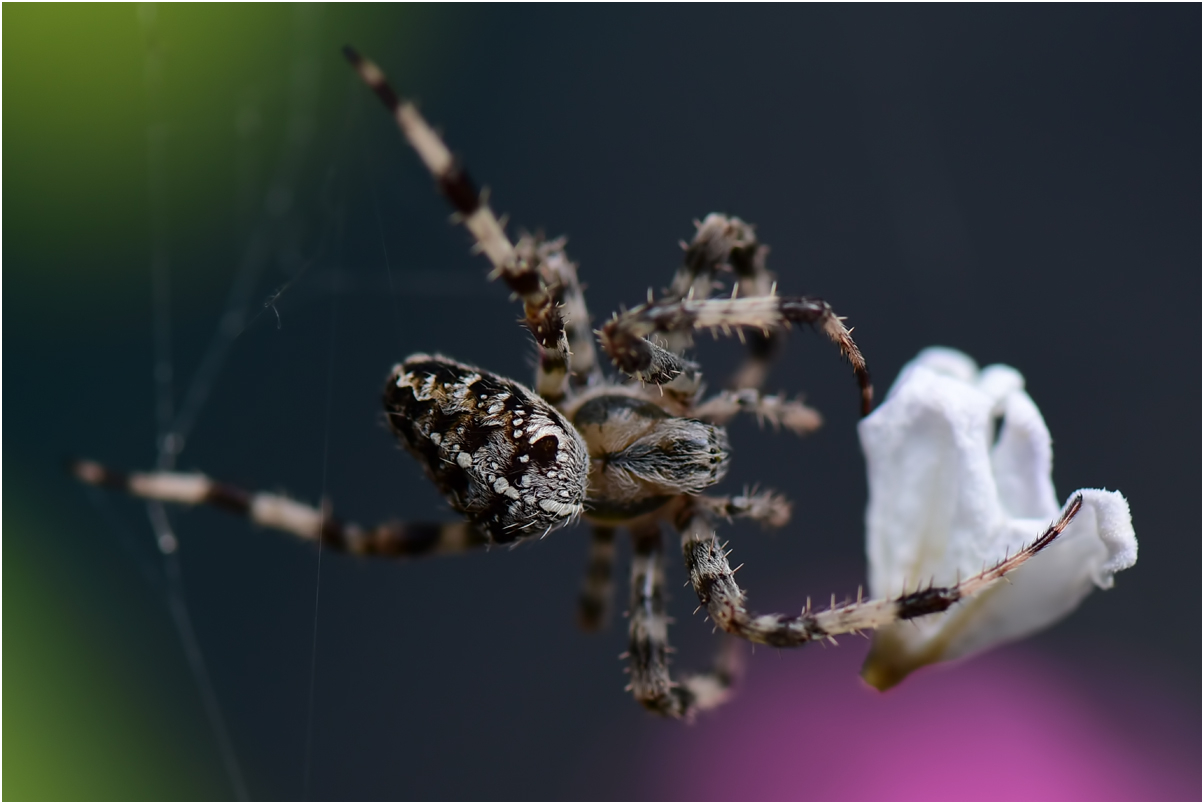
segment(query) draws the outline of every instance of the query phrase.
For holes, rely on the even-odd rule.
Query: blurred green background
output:
[[[115,348],[148,339],[149,257],[154,246],[148,154],[154,125],[165,127],[167,144],[159,176],[167,183],[161,195],[173,250],[240,236],[236,226],[259,213],[247,187],[263,176],[242,176],[243,196],[235,197],[236,168],[254,172],[263,153],[247,142],[278,142],[284,134],[284,108],[298,78],[318,79],[304,88],[317,120],[339,113],[332,88],[346,83],[336,47],[348,40],[399,51],[411,69],[433,45],[439,24],[420,8],[260,6],[69,4],[8,6],[4,10],[5,291],[5,329],[12,393],[42,411],[31,374],[53,398],[51,377],[67,380],[72,371],[54,358],[69,358],[76,340],[93,332]],[[46,459],[57,462],[68,454],[31,432],[19,402],[9,408],[4,502],[6,694],[4,795],[11,799],[225,798],[230,795],[182,656],[169,657],[180,677],[169,680],[147,662],[139,632],[173,628],[161,611],[146,610],[146,600],[116,592],[103,570],[130,557],[74,553],[97,542],[72,540],[72,512],[63,512],[47,486]],[[184,260],[171,275],[175,325],[209,325],[230,281],[231,269]],[[334,67],[314,76],[296,75],[299,62],[326,59]],[[93,391],[107,395],[127,380],[114,373]],[[310,135],[329,148],[330,131],[315,125]],[[423,24],[423,37],[411,34],[415,23]],[[91,404],[80,396],[68,408]]]
[[[1025,645],[1083,681],[1084,696],[1123,734],[1129,678],[1177,703],[1142,715],[1162,726],[1142,739],[1199,749],[1200,95],[1199,7],[790,7],[166,6],[4,5],[5,486],[4,493],[5,798],[225,799],[235,794],[167,601],[169,585],[141,504],[78,487],[61,462],[80,453],[129,469],[155,461],[155,311],[151,266],[168,266],[172,398],[197,418],[178,465],[247,485],[331,499],[357,520],[441,516],[440,500],[380,428],[377,393],[389,365],[412,352],[437,350],[521,379],[530,373],[530,350],[503,289],[488,284],[423,171],[337,52],[347,42],[372,55],[423,108],[515,222],[570,234],[596,319],[668,282],[692,219],[720,209],[756,222],[784,291],[821,294],[852,322],[882,390],[918,349],[940,342],[1021,369],[1055,436],[1058,493],[1096,484],[1127,493],[1142,546],[1140,563],[1071,618]],[[576,633],[571,609],[586,555],[581,533],[561,533],[534,548],[404,566],[323,556],[214,511],[174,512],[183,582],[196,635],[249,794],[255,798],[643,798],[689,767],[658,764],[679,726],[650,720],[623,692],[621,619],[602,637]],[[735,424],[736,464],[728,486],[760,481],[796,499],[796,524],[779,536],[730,527],[758,607],[793,607],[807,595],[849,594],[863,578],[864,469],[855,438],[856,391],[844,367],[809,333],[795,334],[770,385],[805,393],[826,417],[825,429],[801,443]],[[705,663],[712,638],[683,592],[673,603],[683,668]],[[785,662],[807,696],[807,670],[830,660],[824,651],[759,652],[751,663]],[[210,382],[190,385],[229,313],[246,308]],[[717,378],[739,359],[737,344],[699,349]],[[721,744],[726,715],[719,712],[693,727]],[[874,728],[918,740],[915,724],[874,724]],[[931,673],[971,673],[982,658]]]

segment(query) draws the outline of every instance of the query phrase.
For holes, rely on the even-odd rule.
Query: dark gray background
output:
[[[529,378],[532,351],[501,286],[490,286],[416,159],[336,53],[346,38],[374,57],[421,106],[514,223],[569,234],[595,319],[668,283],[693,218],[724,210],[756,223],[783,291],[817,293],[849,318],[882,392],[919,348],[940,343],[1022,370],[1054,436],[1057,493],[1096,485],[1124,491],[1142,546],[1139,565],[1028,645],[1095,679],[1116,661],[1196,714],[1200,711],[1200,55],[1198,6],[473,8],[381,9],[351,17],[330,9],[300,51],[316,62],[314,136],[295,169],[291,208],[269,235],[251,305],[256,316],[234,344],[179,463],[233,482],[333,500],[338,511],[361,520],[440,516],[442,503],[380,426],[378,391],[389,366],[411,352],[436,350],[517,378]],[[585,558],[584,531],[562,532],[531,548],[406,565],[323,555],[314,653],[316,550],[215,511],[176,513],[187,594],[201,646],[253,796],[271,798],[621,798],[648,795],[630,762],[679,727],[649,718],[624,694],[622,619],[599,637],[576,632],[572,608]],[[172,711],[170,735],[209,781],[175,795],[230,795],[161,593],[139,570],[159,566],[140,505],[111,495],[95,500],[61,473],[60,458],[81,452],[125,468],[154,461],[150,279],[122,284],[123,304],[90,303],[73,284],[42,281],[59,267],[6,243],[6,490],[53,509],[67,537],[27,547],[63,570],[63,594],[124,658],[147,708]],[[734,424],[735,465],[726,488],[759,480],[796,500],[795,522],[780,535],[730,527],[744,582],[762,609],[853,592],[863,576],[864,469],[856,438],[857,391],[846,367],[815,334],[795,331],[769,385],[805,393],[827,418],[824,429],[803,441]],[[178,390],[184,388],[223,312],[223,296],[266,213],[262,201],[285,134],[285,79],[262,81],[259,133],[230,172],[228,202],[205,228],[172,221],[174,360]],[[704,664],[712,639],[684,589],[672,601],[682,668]],[[699,353],[718,382],[737,362],[738,345],[704,345]],[[808,650],[781,656],[797,666],[803,696]],[[305,762],[312,654],[312,759]],[[722,712],[694,727],[722,732]],[[128,251],[149,266],[148,240]]]

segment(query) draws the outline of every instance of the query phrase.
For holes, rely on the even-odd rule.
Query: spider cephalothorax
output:
[[[872,389],[864,360],[843,321],[819,298],[780,295],[753,227],[737,218],[712,213],[700,222],[668,291],[605,322],[597,340],[620,374],[610,378],[602,372],[575,264],[565,254],[563,242],[524,234],[515,243],[439,137],[411,103],[396,96],[377,67],[348,48],[345,55],[389,110],[501,281],[520,299],[539,354],[534,388],[439,355],[415,354],[389,373],[383,397],[388,425],[463,520],[434,524],[388,522],[369,529],[339,521],[327,512],[275,494],[247,492],[196,474],[154,473],[122,475],[87,460],[75,463],[75,473],[85,482],[115,486],[140,496],[185,504],[214,504],[243,514],[260,524],[358,554],[413,556],[457,552],[539,536],[584,517],[592,526],[589,568],[579,607],[579,623],[591,630],[605,622],[610,605],[615,529],[629,529],[633,542],[628,638],[632,693],[647,709],[681,718],[723,702],[739,669],[730,645],[721,650],[711,672],[673,680],[669,673],[661,526],[678,530],[689,580],[708,614],[723,631],[754,642],[789,647],[939,612],[982,590],[1050,543],[1076,514],[1077,501],[1029,548],[951,587],[922,589],[897,598],[854,602],[790,615],[750,613],[715,531],[715,520],[743,516],[777,528],[789,521],[790,505],[773,491],[714,497],[704,493],[724,478],[731,458],[725,423],[742,411],[802,435],[820,425],[819,414],[798,401],[765,394],[762,389],[780,332],[794,323],[810,323],[840,349],[859,379],[863,414],[871,410]],[[683,355],[697,329],[739,336],[749,344],[748,358],[727,389],[704,399],[700,366]],[[712,296],[730,282],[730,293]]]
[[[606,393],[591,397],[576,408],[572,421],[588,446],[591,465],[589,480],[588,507],[590,520],[601,522],[623,522],[654,511],[679,494],[697,494],[720,481],[727,472],[730,460],[727,434],[723,427],[688,418],[675,417],[647,399],[622,394]]]

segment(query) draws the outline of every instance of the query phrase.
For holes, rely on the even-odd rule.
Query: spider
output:
[[[195,474],[160,472],[124,474],[82,459],[72,469],[84,483],[114,487],[144,498],[188,505],[206,504],[239,513],[255,523],[360,555],[414,557],[517,544],[585,519],[592,529],[588,569],[578,606],[579,625],[593,631],[609,619],[616,529],[626,528],[633,540],[628,632],[629,690],[642,705],[660,715],[686,719],[726,701],[741,669],[732,641],[726,641],[709,671],[673,679],[670,672],[661,529],[666,522],[681,534],[684,565],[702,606],[719,629],[755,643],[789,647],[942,611],[990,585],[1053,541],[1078,510],[1075,503],[1029,548],[951,587],[929,587],[889,600],[857,600],[818,611],[808,603],[799,615],[751,614],[715,530],[715,521],[740,517],[778,528],[790,521],[790,503],[771,490],[719,497],[704,492],[724,479],[732,460],[725,424],[741,412],[802,435],[820,425],[819,415],[801,402],[763,393],[762,388],[780,334],[794,323],[809,323],[831,340],[852,366],[860,387],[862,415],[872,408],[872,387],[864,359],[840,317],[820,298],[780,295],[753,227],[738,218],[712,213],[700,222],[668,291],[610,319],[593,333],[576,267],[565,252],[565,241],[524,233],[513,243],[481,193],[413,103],[398,97],[376,65],[347,47],[344,55],[389,111],[493,269],[490,278],[502,280],[520,301],[539,355],[534,388],[438,354],[414,354],[390,371],[382,394],[388,426],[463,520],[439,524],[388,522],[369,528],[336,519],[328,511],[276,494],[248,491]],[[726,390],[705,398],[700,366],[683,355],[697,330],[738,335],[748,346],[747,359]],[[595,349],[594,337],[620,374],[608,378]],[[731,276],[730,294],[712,295]]]

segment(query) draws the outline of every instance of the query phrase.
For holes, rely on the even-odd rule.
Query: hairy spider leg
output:
[[[767,421],[776,429],[783,427],[801,436],[816,429],[822,424],[821,414],[801,401],[763,393],[773,359],[779,350],[782,340],[780,330],[748,332],[744,336],[748,349],[744,363],[729,380],[728,387],[702,405],[695,413],[705,420],[723,423],[739,412],[751,413],[761,422]],[[728,254],[727,263],[735,277],[733,296],[741,292],[746,296],[773,296],[776,291],[776,277],[766,266],[769,247],[757,240],[754,226],[736,217],[728,219],[713,213],[701,222],[692,247],[706,248],[705,241],[722,238]]]
[[[765,267],[769,248],[757,240],[754,227],[738,218],[711,212],[700,222],[695,220],[696,234],[689,244],[681,243],[685,252],[683,262],[661,303],[686,299],[706,299],[723,286],[721,275],[732,276],[732,297],[742,292],[747,296],[771,296],[776,292],[775,276]],[[688,415],[716,424],[725,424],[741,412],[753,415],[762,423],[767,421],[776,429],[784,427],[800,436],[813,431],[823,423],[820,414],[800,401],[763,393],[762,389],[781,338],[779,330],[738,332],[748,348],[745,362],[729,381],[729,387],[688,411]],[[692,344],[692,330],[678,329],[666,333],[666,347],[680,355]],[[696,394],[686,387],[680,395],[693,405]]]
[[[605,626],[609,621],[614,595],[613,572],[615,557],[615,528],[601,525],[593,525],[586,572],[578,604],[578,624],[584,631],[595,631]],[[690,498],[689,504],[696,505],[727,521],[736,518],[751,519],[766,528],[780,528],[789,523],[792,510],[791,504],[784,496],[772,491],[753,492],[746,490],[744,494],[729,496],[700,495]]]
[[[490,279],[500,278],[523,301],[525,321],[539,348],[536,390],[553,402],[564,396],[570,364],[570,341],[565,328],[564,312],[545,276],[557,270],[543,267],[540,261],[546,255],[539,237],[524,236],[516,247],[506,235],[504,226],[459,162],[412,102],[397,95],[378,66],[348,46],[342,51],[362,79],[393,115],[402,133],[434,178],[440,190],[475,241],[475,249],[484,254],[494,266]],[[589,329],[586,319],[576,324]]]
[[[263,527],[286,532],[340,551],[361,555],[415,558],[425,556],[460,553],[487,546],[489,539],[468,522],[428,523],[387,522],[368,528],[336,519],[327,511],[279,494],[247,491],[239,487],[213,480],[202,474],[166,472],[122,473],[88,460],[76,460],[70,469],[77,478],[88,484],[118,489],[137,497],[190,506],[205,505],[238,514]]]
[[[930,587],[889,599],[858,600],[821,610],[813,610],[809,602],[799,615],[757,614],[747,610],[745,595],[736,582],[727,559],[730,553],[718,541],[709,516],[703,511],[686,512],[681,530],[684,560],[692,584],[702,605],[716,624],[725,631],[750,641],[778,647],[792,647],[842,634],[872,630],[900,621],[945,611],[960,601],[973,597],[1019,567],[1055,540],[1081,509],[1082,497],[1078,495],[1040,537],[1021,551],[950,587]]]
[[[595,524],[592,529],[585,578],[578,601],[578,624],[584,631],[596,631],[608,623],[613,603],[613,573],[615,558],[615,528]]]
[[[601,525],[593,525],[586,572],[578,604],[578,624],[585,631],[596,631],[607,624],[612,607],[614,588],[612,577],[615,557],[615,528]],[[726,496],[696,495],[682,502],[703,508],[715,516],[729,521],[737,518],[753,520],[768,529],[778,529],[788,524],[792,513],[792,504],[782,495],[771,490],[755,491],[746,489],[742,494]]]
[[[669,668],[668,617],[665,611],[665,587],[663,567],[663,552],[659,523],[654,522],[632,530],[634,549],[631,576],[629,635],[630,691],[644,707],[663,716],[688,719],[698,712],[718,707],[727,700],[741,672],[741,658],[736,644],[727,640],[721,647],[712,670],[707,673],[687,676],[676,682],[672,680]]]
[[[690,413],[692,417],[715,424],[725,425],[738,414],[743,413],[755,416],[760,423],[769,423],[775,430],[784,428],[798,435],[805,435],[819,428],[823,421],[820,413],[797,399],[789,399],[780,395],[766,394],[754,387],[735,390],[724,390],[695,406]]]
[[[789,523],[792,513],[792,504],[786,497],[772,490],[760,491],[751,491],[747,489],[742,494],[729,496],[699,495],[690,497],[686,504],[705,510],[711,514],[729,521],[736,518],[748,519],[759,523],[763,528],[774,529],[783,527]]]
[[[566,237],[546,240],[542,236],[523,234],[516,247],[521,259],[539,267],[554,304],[562,310],[562,320],[568,345],[567,366],[563,351],[540,349],[536,381],[536,392],[553,404],[560,402],[570,390],[581,390],[600,384],[604,379],[597,357],[588,311],[577,273],[577,264],[570,260],[564,250]]]
[[[757,240],[754,226],[737,217],[711,213],[701,221],[695,221],[696,233],[689,244],[682,244],[685,252],[683,263],[662,301],[711,298],[722,285],[720,274],[731,274],[734,292],[749,296],[773,295],[776,276],[765,266],[769,248]],[[779,332],[749,332],[744,339],[749,349],[745,364],[729,380],[728,387],[732,389],[761,389],[767,377],[770,363],[780,339]],[[668,333],[668,342],[673,351],[682,352],[690,345],[689,332]]]
[[[872,407],[873,391],[869,373],[864,360],[849,331],[827,302],[812,297],[767,295],[752,297],[665,301],[642,304],[614,317],[604,325],[601,335],[602,346],[621,371],[644,382],[669,383],[682,373],[672,361],[682,359],[670,353],[671,361],[663,359],[666,351],[650,343],[645,336],[660,332],[709,330],[714,334],[745,330],[769,332],[785,328],[794,323],[808,323],[820,330],[836,345],[852,366],[860,387],[862,415],[868,415]]]
[[[748,241],[748,246],[732,248],[729,261],[735,275],[737,284],[732,291],[748,296],[773,296],[776,291],[776,276],[765,266],[770,247],[756,241],[754,227],[736,218],[731,223],[747,228],[748,232],[742,239]],[[748,350],[744,364],[729,379],[728,387],[736,390],[749,389],[762,390],[768,377],[771,362],[777,353],[782,339],[778,330],[748,332],[745,336]],[[798,403],[785,403],[795,404],[819,417],[813,410]]]

